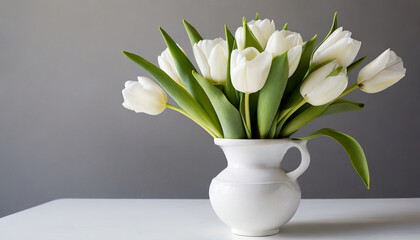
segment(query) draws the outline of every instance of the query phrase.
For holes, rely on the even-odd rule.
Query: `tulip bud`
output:
[[[180,78],[173,59],[169,49],[167,48],[160,54],[162,55],[158,56],[158,63],[160,68],[167,74],[176,82],[180,85],[183,86],[184,86]],[[182,49],[181,49],[184,53],[185,55],[185,51]]]
[[[143,112],[152,115],[156,115],[162,112],[166,108],[167,100],[167,96],[161,87],[154,82],[148,78],[144,77],[138,77],[138,81],[128,81],[125,83],[125,87],[122,91],[124,101],[122,105],[126,108],[134,111],[137,113]]]
[[[315,71],[308,76],[304,81],[300,88],[300,92],[302,96],[306,101],[312,105],[316,106],[323,105],[332,101],[338,97],[347,87],[348,81],[346,73],[346,69],[335,62],[331,62]]]
[[[270,21],[269,19],[266,19],[262,20],[256,20],[258,21],[253,20],[249,22],[248,23],[249,28],[260,44],[263,49],[264,49],[271,34],[275,31],[275,25],[273,20]],[[239,50],[243,50],[244,48],[244,42],[245,40],[244,31],[243,27],[240,27],[236,30],[235,35],[235,39]]]
[[[347,31],[343,31],[342,26],[333,32],[318,48],[314,53],[313,58],[313,63],[318,64],[331,59],[335,59],[340,65],[346,68],[348,66],[353,62],[361,46],[361,42],[351,38],[351,32]]]
[[[294,73],[299,63],[302,52],[302,47],[303,43],[301,35],[299,33],[293,32],[286,30],[282,30],[280,31],[276,31],[272,34],[268,40],[265,50],[266,51],[271,53],[273,57],[280,55],[286,51],[288,51],[289,77]]]
[[[235,89],[241,92],[247,93],[251,93],[259,91],[264,85],[267,79],[270,69],[272,61],[272,57],[270,53],[266,52],[260,53],[256,48],[250,47],[241,51],[237,49],[232,51],[231,58],[231,77],[232,83]]]
[[[227,70],[228,54],[227,44],[226,41],[220,38],[217,38],[213,40],[201,40],[193,46],[193,52],[199,68],[201,72],[204,77],[218,83],[222,83],[226,81]]]
[[[403,61],[393,50],[387,49],[380,55],[374,60],[360,70],[357,81],[360,89],[368,93],[374,93],[379,92],[391,86],[397,82],[405,76],[406,69],[403,66]]]

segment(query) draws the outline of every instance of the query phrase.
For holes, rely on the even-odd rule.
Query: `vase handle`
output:
[[[310,156],[308,150],[306,146],[307,140],[292,140],[291,145],[292,143],[292,147],[295,147],[300,151],[301,155],[301,162],[299,166],[294,170],[288,173],[287,172],[287,176],[295,180],[302,174],[305,172],[309,165],[310,161]]]

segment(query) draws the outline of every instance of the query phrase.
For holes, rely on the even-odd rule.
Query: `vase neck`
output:
[[[279,168],[282,160],[284,156],[287,151],[291,146],[289,139],[269,140],[242,140],[225,139],[221,140],[215,141],[216,144],[221,147],[226,157],[228,163],[228,167],[233,168]]]

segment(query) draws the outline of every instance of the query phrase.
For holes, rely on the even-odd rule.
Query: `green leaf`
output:
[[[335,12],[334,15],[332,25],[330,30],[326,38],[327,38],[338,28],[337,21],[337,12]]]
[[[323,116],[345,112],[355,111],[363,109],[365,105],[362,103],[355,102],[343,99],[337,99],[337,100],[330,104],[329,105],[319,116],[319,117]]]
[[[370,178],[368,166],[367,162],[366,157],[362,148],[358,142],[352,137],[346,134],[337,131],[332,129],[325,128],[317,131],[306,137],[298,138],[304,140],[309,140],[317,137],[324,136],[329,137],[335,140],[344,148],[348,155],[354,168],[361,178],[368,190],[370,186]]]
[[[305,78],[313,72],[314,72],[324,66],[336,60],[335,58],[333,59],[329,59],[325,61],[318,64],[311,64],[305,76]],[[333,73],[334,71],[331,73],[329,74],[334,74],[339,75],[337,74],[341,71],[342,67],[340,66],[341,67],[339,71],[335,73]],[[338,68],[334,69],[337,70],[337,69]]]
[[[173,40],[163,29],[159,27],[160,30],[168,48],[171,54],[175,64],[181,80],[188,90],[193,97],[197,100],[207,113],[214,124],[219,130],[220,133],[221,129],[219,121],[215,111],[208,97],[192,75],[192,70],[196,71],[193,65],[186,56],[183,52]]]
[[[255,20],[259,20],[260,18],[259,17],[259,13],[257,11],[256,15]]]
[[[347,67],[347,74],[349,73],[360,64],[365,60],[366,56],[363,57],[355,61]]]
[[[277,125],[275,121],[273,121],[273,123],[268,133],[267,138],[271,139],[274,138],[276,133]]]
[[[326,105],[316,106],[310,106],[308,107],[304,110],[299,113],[296,113],[289,118],[289,119],[284,125],[280,132],[280,138],[283,138],[288,137],[305,125],[313,120],[319,116],[328,106],[328,104],[324,104]]]
[[[284,28],[283,26],[283,30],[288,30],[288,23],[285,23]]]
[[[184,19],[183,18],[183,23],[190,40],[192,46],[194,46],[194,44],[199,42],[200,40],[204,40],[203,39],[196,29]]]
[[[324,41],[336,30],[338,26],[337,25],[337,12],[335,12],[333,19],[332,25],[329,32],[322,42],[318,45],[314,52],[320,47],[318,46],[321,46]]]
[[[277,56],[273,59],[270,71],[267,79],[265,84],[261,90],[259,95],[257,111],[257,115],[258,127],[260,134],[260,138],[265,138],[268,134],[280,105],[285,88],[287,83],[288,77],[288,66],[287,51],[281,55]]]
[[[338,99],[334,101],[334,102],[319,106],[313,106],[309,104],[306,104],[303,106],[291,116],[290,120],[287,121],[284,126],[280,133],[280,137],[288,137],[294,133],[305,125],[313,120],[318,117],[325,116],[331,114],[360,110],[364,108],[364,104],[362,103],[353,102],[348,100],[342,99]]]
[[[139,65],[150,74],[175,101],[179,106],[192,116],[198,121],[202,123],[211,129],[218,137],[222,137],[222,133],[214,124],[206,112],[198,102],[182,87],[177,83],[162,70],[154,65],[143,58],[135,54],[123,51],[123,54],[131,60]]]
[[[220,120],[221,125],[223,130],[224,138],[237,139],[245,138],[245,131],[243,127],[242,122],[241,116],[237,109],[230,103],[221,90],[216,87],[204,78],[197,73],[198,72],[193,71],[192,73],[209,97],[211,101],[215,107],[216,112]]]
[[[285,92],[285,96],[289,96],[302,82],[308,70],[310,63],[311,56],[316,42],[317,36],[316,34],[312,39],[309,40],[303,45],[301,58],[298,65],[297,69],[289,79],[286,88]]]
[[[226,95],[230,102],[237,108],[239,107],[239,103],[238,94],[236,90],[233,86],[231,81],[230,70],[230,64],[231,54],[233,50],[235,45],[235,41],[234,37],[225,24],[225,29],[226,39],[228,50],[228,58],[227,69],[226,84],[225,89]]]
[[[260,44],[257,39],[249,28],[249,27],[246,21],[246,19],[244,16],[243,21],[243,27],[245,36],[244,45],[244,49],[249,47],[253,47],[257,49],[259,52],[263,52],[264,50]]]
[[[336,68],[326,77],[336,76],[342,71],[343,67],[341,66],[340,66]]]

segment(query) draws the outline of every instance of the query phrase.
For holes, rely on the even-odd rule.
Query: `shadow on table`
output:
[[[420,209],[409,212],[405,212],[390,214],[386,214],[364,218],[356,219],[357,218],[349,219],[334,219],[315,221],[317,220],[309,221],[291,222],[282,228],[279,234],[263,238],[253,237],[245,237],[232,235],[232,239],[237,240],[253,239],[254,240],[278,240],[286,238],[297,238],[314,237],[312,238],[339,236],[354,234],[371,231],[376,232],[394,227],[406,226],[408,228],[418,229],[420,222]]]

